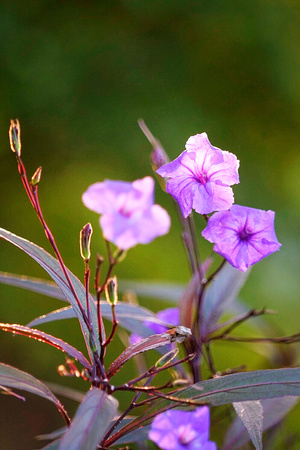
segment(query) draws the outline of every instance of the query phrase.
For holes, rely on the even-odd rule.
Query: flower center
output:
[[[203,173],[197,174],[197,181],[201,183],[203,185],[205,185],[207,181],[207,176],[206,174],[202,172]]]
[[[250,231],[245,228],[242,229],[238,232],[239,236],[240,239],[246,241],[248,241],[250,238],[252,234]]]
[[[126,207],[126,204],[124,205],[119,209],[119,213],[125,217],[128,218],[131,216],[132,212],[132,210],[130,208]]]
[[[190,424],[186,424],[188,425],[181,425],[178,429],[178,439],[179,443],[183,445],[187,445],[193,441],[196,438],[197,434]]]

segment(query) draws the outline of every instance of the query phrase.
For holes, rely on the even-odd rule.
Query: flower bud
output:
[[[20,135],[21,137],[21,131],[19,121],[18,119],[10,121],[9,136],[11,150],[15,153],[18,158],[21,156],[21,140]]]
[[[85,262],[88,262],[90,258],[91,254],[90,253],[90,248],[91,236],[93,231],[92,227],[90,223],[89,223],[84,226],[80,232],[80,252],[81,256]]]
[[[117,262],[119,263],[123,261],[125,258],[127,254],[127,252],[125,250],[121,249],[117,248],[113,254],[113,259]]]
[[[111,278],[110,278],[106,284],[105,289],[105,294],[107,302],[111,305],[116,305],[118,301],[118,285],[116,276],[115,276]]]
[[[31,184],[32,186],[36,186],[40,181],[42,172],[42,167],[40,166],[35,172],[32,176],[31,180]]]
[[[161,166],[170,162],[170,160],[168,156],[160,143],[152,134],[146,125],[144,121],[140,119],[138,123],[141,129],[152,146],[153,146],[153,150],[150,156],[151,163],[153,171],[156,172],[156,170],[160,168]]]

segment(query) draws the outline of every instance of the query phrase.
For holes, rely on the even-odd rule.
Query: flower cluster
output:
[[[201,214],[215,213],[209,218],[207,226],[202,233],[203,237],[215,244],[214,251],[220,254],[234,267],[242,271],[246,271],[248,267],[279,249],[281,245],[277,240],[274,229],[275,212],[271,211],[265,211],[236,205],[232,206],[234,199],[231,185],[239,183],[238,171],[239,163],[235,155],[212,146],[205,132],[189,138],[186,144],[186,150],[175,160],[158,168],[157,173],[163,177],[167,177],[166,191],[172,195],[177,201],[185,218],[191,213],[192,209]]]

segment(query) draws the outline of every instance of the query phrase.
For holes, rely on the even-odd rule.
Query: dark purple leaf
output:
[[[213,281],[209,285],[204,294],[201,310],[200,321],[200,327],[202,335],[205,336],[212,331],[223,313],[229,310],[231,304],[236,298],[247,278],[250,270],[243,272],[232,267],[230,264],[226,263]]]
[[[81,352],[69,344],[61,340],[41,331],[24,326],[16,324],[10,324],[0,323],[0,329],[16,334],[22,335],[48,344],[66,353],[73,358],[77,360],[86,368],[91,368],[90,364]]]
[[[29,374],[6,364],[0,363],[0,384],[7,387],[15,389],[24,390],[42,397],[54,403],[62,415],[66,418],[69,418],[62,404],[50,390],[47,386],[40,381]]]
[[[148,337],[154,332],[144,324],[144,321],[150,322],[166,326],[167,324],[158,319],[154,313],[143,307],[136,305],[132,305],[128,303],[119,302],[115,307],[117,318],[121,327],[126,329],[139,335],[142,337]],[[72,307],[65,307],[54,311],[33,320],[27,326],[34,327],[44,323],[59,320],[70,319],[76,317]],[[103,317],[109,320],[112,320],[111,311],[111,307],[107,302],[101,301],[101,312]]]
[[[182,343],[186,338],[191,336],[190,330],[184,327],[179,326],[160,334],[156,334],[148,337],[132,345],[124,350],[116,360],[112,363],[110,367],[106,373],[108,379],[115,375],[126,362],[133,357],[139,354],[144,352],[162,347],[173,342]]]
[[[70,288],[58,261],[44,250],[36,245],[1,228],[0,229],[0,237],[15,245],[26,253],[40,265],[50,276],[58,286],[68,302],[71,304],[79,320],[83,333],[87,348],[91,357],[92,357],[92,353],[89,342],[89,332],[75,298]],[[74,274],[67,269],[71,280],[77,295],[82,305],[86,310],[86,298],[85,289],[83,285]],[[90,297],[90,304],[93,327],[96,337],[98,334],[98,327],[96,305],[91,295]],[[98,341],[96,342],[99,352],[100,350],[100,345]],[[105,341],[105,336],[103,336],[103,340]],[[105,330],[103,326],[101,330]]]
[[[190,399],[196,401],[200,404],[214,406],[243,401],[267,399],[289,396],[300,396],[300,368],[283,369],[265,370],[228,375],[197,383],[187,388],[182,389],[172,394],[178,398],[183,399]],[[169,400],[163,399],[154,404],[140,417],[131,422],[128,426],[124,428],[122,435],[149,423],[156,415],[168,409],[173,402]],[[119,437],[116,432],[115,440],[108,440],[107,444],[112,445]]]
[[[86,395],[83,401],[80,405],[69,429],[62,438],[59,449],[62,450],[95,450],[108,429],[112,420],[117,413],[118,403],[116,399],[111,396],[107,395],[104,391],[97,388],[92,388]]]

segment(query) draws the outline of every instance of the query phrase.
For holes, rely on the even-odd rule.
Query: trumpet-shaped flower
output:
[[[151,425],[151,429],[149,433],[149,438],[157,444],[161,450],[216,450],[217,448],[215,443],[209,440],[209,427],[210,423],[209,414],[209,408],[205,406],[192,411],[187,411],[169,410],[156,416]]]
[[[147,244],[157,237],[165,234],[169,231],[170,223],[170,219],[168,213],[160,206],[154,203],[154,180],[149,176],[131,183],[127,182],[107,180],[91,185],[82,197],[83,203],[90,209],[102,215],[100,219],[100,223],[105,239],[113,243],[122,250],[126,250],[140,243]]]
[[[237,205],[233,205],[229,211],[225,211],[217,212],[210,217],[207,226],[201,234],[209,241],[215,244],[213,248],[215,252],[221,255],[234,267],[242,271],[246,271],[249,266],[254,264],[270,254],[278,250],[281,245],[277,239],[274,228],[274,223],[275,213],[272,211],[266,211]]]
[[[171,162],[160,167],[157,172],[160,176],[168,178],[166,188],[166,192],[170,193],[176,200],[179,204],[184,217],[186,217],[191,213],[192,209],[201,214],[208,214],[215,211],[226,210],[230,208],[234,201],[233,191],[230,186],[239,183],[238,169],[239,163],[235,155],[231,153],[212,146],[209,141],[206,133],[202,133],[190,137],[186,144],[186,149],[178,158]]]

